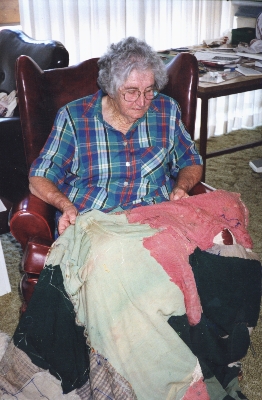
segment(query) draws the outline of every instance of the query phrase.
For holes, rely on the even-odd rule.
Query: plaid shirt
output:
[[[71,102],[59,110],[50,135],[38,158],[33,163],[30,172],[30,176],[39,176],[48,178],[71,200],[80,212],[95,209],[99,209],[108,212],[120,206],[124,209],[130,208],[136,205],[144,205],[168,200],[172,187],[171,175],[175,177],[181,168],[192,165],[201,164],[202,160],[196,149],[194,144],[181,121],[181,113],[177,103],[172,99],[161,94],[153,100],[147,113],[132,126],[126,135],[122,134],[104,121],[102,114],[102,92],[98,90],[96,94]]]

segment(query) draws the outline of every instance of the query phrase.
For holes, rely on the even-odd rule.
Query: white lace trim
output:
[[[199,381],[199,380],[203,378],[202,370],[198,360],[197,361],[197,362],[196,366],[192,375],[192,379],[193,378],[190,384],[191,387],[194,383],[195,383]]]

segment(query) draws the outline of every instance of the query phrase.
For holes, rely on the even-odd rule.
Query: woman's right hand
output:
[[[60,236],[68,226],[75,223],[76,217],[78,214],[76,207],[72,203],[56,186],[53,182],[48,179],[44,177],[33,176],[29,178],[29,186],[31,193],[38,197],[47,203],[52,205],[56,208],[61,211],[62,215],[58,222],[58,231]]]
[[[63,213],[58,222],[58,230],[60,236],[65,230],[68,226],[73,225],[75,224],[76,218],[78,214],[78,212],[75,206],[73,204],[68,206],[63,210]]]

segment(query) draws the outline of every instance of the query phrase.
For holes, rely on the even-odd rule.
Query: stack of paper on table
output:
[[[255,54],[251,53],[237,52],[236,55],[240,57],[243,57],[250,58],[258,60],[262,60],[262,53]]]
[[[255,69],[241,66],[242,65],[238,65],[238,68],[237,66],[236,71],[240,72],[242,75],[247,76],[262,76],[262,72],[259,71]]]
[[[210,83],[214,83],[218,84],[238,77],[242,75],[237,71],[228,72],[222,71],[224,72],[213,71],[215,72],[209,71],[199,78],[200,83],[201,82]]]
[[[201,62],[208,61],[213,63],[213,62],[219,65],[223,65],[227,64],[238,63],[240,59],[240,56],[235,54],[230,54],[221,52],[209,51],[198,51],[194,53],[194,54],[198,61],[203,61]]]

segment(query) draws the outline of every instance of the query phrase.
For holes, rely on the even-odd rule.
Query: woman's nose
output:
[[[141,93],[141,94],[136,101],[136,103],[140,106],[144,106],[146,101],[144,94],[145,93]]]

